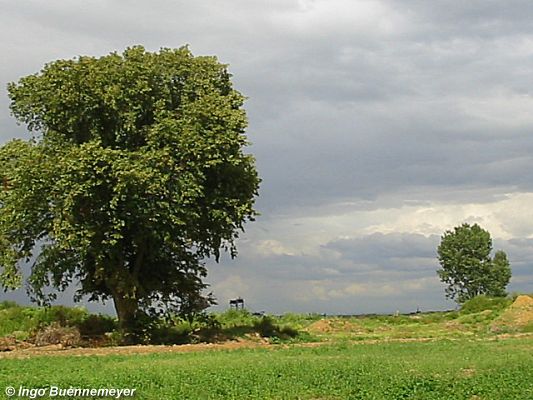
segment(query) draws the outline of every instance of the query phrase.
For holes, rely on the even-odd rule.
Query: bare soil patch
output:
[[[181,353],[222,350],[252,349],[257,348],[272,349],[279,348],[300,347],[309,348],[327,345],[333,345],[335,341],[326,341],[291,344],[272,344],[266,341],[248,340],[239,340],[237,341],[229,341],[221,343],[208,343],[177,345],[168,346],[164,345],[146,345],[88,348],[66,348],[60,344],[38,347],[25,343],[21,345],[10,348],[10,351],[0,352],[0,359],[5,358],[13,358],[22,359],[37,356],[94,356],[125,355],[161,353]],[[422,337],[418,338],[396,338],[355,340],[349,342],[355,345],[367,345],[393,342],[398,343],[427,342],[438,341],[440,338],[430,337]],[[502,340],[523,337],[533,338],[533,333],[523,333],[511,334],[507,333],[487,338],[477,340]],[[459,339],[454,339],[448,338],[448,340],[461,340]]]
[[[59,344],[38,347],[34,346],[22,348],[18,347],[14,347],[8,351],[0,353],[0,358],[27,358],[35,356],[47,355],[68,356],[92,356],[115,355],[145,354],[158,353],[175,353],[192,352],[210,350],[232,350],[242,348],[255,348],[271,346],[263,342],[243,340],[244,341],[231,341],[220,343],[211,343],[191,344],[167,346],[163,345],[148,345],[126,346],[120,346],[93,348],[69,348]]]
[[[303,347],[308,348],[326,345],[330,345],[334,342],[327,341],[279,345],[266,342],[243,340],[241,341],[231,341],[220,343],[211,343],[191,344],[167,346],[163,345],[148,345],[126,346],[91,348],[66,348],[60,344],[37,347],[15,348],[10,351],[0,353],[0,359],[5,358],[28,358],[36,356],[45,356],[49,355],[58,356],[97,356],[120,355],[145,354],[160,353],[175,353],[196,352],[212,350],[230,350],[260,348],[276,348]],[[374,344],[388,342],[424,342],[436,340],[433,338],[406,338],[404,339],[390,339],[384,340],[374,339],[353,341],[352,344]]]
[[[322,319],[313,323],[306,328],[308,332],[317,334],[332,333],[364,333],[364,329],[359,325],[351,321],[340,319]]]
[[[533,298],[526,295],[519,295],[516,299],[511,306],[510,306],[495,320],[491,326],[491,330],[494,332],[510,331],[517,330],[533,323]]]

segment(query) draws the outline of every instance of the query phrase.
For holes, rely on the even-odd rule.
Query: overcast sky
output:
[[[464,222],[476,222],[491,232],[497,248],[507,251],[514,271],[510,291],[533,291],[533,1],[446,1],[254,0],[136,1],[115,0],[25,1],[0,0],[0,89],[0,144],[14,137],[27,137],[24,128],[16,125],[8,110],[7,83],[38,71],[47,61],[84,55],[102,55],[140,43],[150,50],[188,44],[195,55],[217,55],[222,62],[229,63],[236,88],[248,97],[249,136],[263,182],[257,205],[262,215],[246,229],[239,242],[239,258],[210,264],[209,282],[223,309],[229,298],[242,295],[250,309],[279,313],[287,311],[341,313],[391,312],[451,308],[455,304],[444,299],[444,287],[437,278],[436,247],[444,231]],[[21,293],[0,294],[0,299],[24,297]]]

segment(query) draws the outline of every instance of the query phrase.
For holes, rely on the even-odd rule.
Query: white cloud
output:
[[[531,237],[533,233],[533,211],[530,206],[533,199],[533,193],[508,193],[505,198],[494,202],[480,203],[449,204],[436,202],[426,207],[403,207],[399,209],[383,210],[376,211],[375,224],[367,228],[366,232],[405,232],[418,233],[426,235],[439,234],[464,222],[479,224],[489,231],[494,238],[510,239],[514,237]]]
[[[399,32],[405,23],[401,15],[395,12],[384,4],[376,1],[359,1],[355,2],[348,0],[299,0],[300,8],[291,12],[287,12],[278,15],[277,20],[280,26],[289,27],[300,35],[323,36],[327,34],[338,34],[363,35],[369,37],[375,35],[391,35]]]
[[[486,93],[481,96],[473,96],[457,99],[458,108],[469,118],[469,126],[485,128],[488,134],[494,135],[494,131],[513,132],[508,130],[510,129],[533,125],[533,97],[528,93],[516,93],[513,91],[506,91],[500,90],[495,93]]]
[[[278,255],[284,255],[291,256],[295,255],[295,252],[287,247],[287,246],[283,244],[278,240],[270,239],[265,240],[261,240],[256,242],[255,246],[257,255],[263,256]]]

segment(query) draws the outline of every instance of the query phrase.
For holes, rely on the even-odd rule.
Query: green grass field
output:
[[[291,346],[275,346],[264,349],[244,349],[228,351],[204,351],[192,353],[164,353],[145,355],[111,356],[41,356],[28,359],[0,359],[0,388],[22,386],[31,388],[49,386],[94,388],[105,387],[136,388],[136,399],[465,399],[472,400],[487,399],[516,400],[533,399],[533,339],[514,338],[503,340],[439,340],[432,342],[357,344],[347,342],[313,347]]]

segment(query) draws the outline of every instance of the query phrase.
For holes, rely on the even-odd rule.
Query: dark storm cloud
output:
[[[10,81],[35,70],[51,59],[86,53],[103,54],[136,43],[143,43],[153,49],[190,43],[196,54],[218,54],[223,61],[230,63],[238,87],[249,97],[250,135],[264,181],[258,205],[267,216],[273,211],[281,212],[288,207],[309,205],[320,206],[348,199],[372,199],[409,188],[424,187],[429,192],[444,187],[484,188],[507,187],[529,190],[532,182],[519,172],[532,167],[533,138],[527,134],[532,124],[531,119],[515,126],[483,120],[491,114],[491,103],[530,93],[529,80],[533,73],[531,23],[525,15],[531,6],[524,3],[469,3],[465,5],[446,2],[345,2],[283,1],[194,2],[157,1],[149,6],[142,2],[31,2],[4,4],[2,20],[15,32],[4,45],[15,54],[4,67]],[[6,116],[7,101],[2,102],[2,138],[22,134]]]
[[[434,259],[436,254],[435,250],[440,238],[436,236],[427,237],[419,234],[394,233],[390,234],[375,233],[368,236],[348,239],[339,239],[326,244],[325,248],[339,252],[342,257],[357,262],[370,263],[375,264],[378,259],[377,265],[382,265],[392,259],[411,258]]]
[[[410,187],[423,186],[429,191],[442,187],[489,188],[506,186],[530,191],[532,182],[520,172],[532,166],[531,152],[533,141],[529,133],[532,121],[512,108],[513,103],[522,100],[532,107],[528,82],[532,74],[531,33],[523,32],[514,37],[499,36],[497,40],[474,34],[476,29],[485,30],[485,26],[469,27],[463,36],[428,38],[423,25],[418,33],[415,21],[422,16],[412,6],[404,16],[413,23],[405,35],[361,35],[356,29],[339,32],[333,28],[319,37],[313,37],[312,50],[308,52],[305,41],[287,57],[264,63],[260,71],[271,79],[261,79],[261,105],[271,103],[270,99],[278,98],[270,108],[278,114],[273,118],[265,105],[267,120],[259,120],[255,149],[265,177],[264,194],[260,204],[267,209],[284,207],[288,204],[323,204],[345,198],[371,198]],[[459,32],[467,20],[457,22]],[[293,38],[288,30],[288,47]],[[434,21],[433,29],[438,29],[438,21]]]
[[[436,36],[444,38],[464,37],[468,35],[483,36],[496,38],[504,36],[526,33],[530,34],[533,27],[533,23],[530,17],[533,12],[533,4],[526,0],[514,0],[503,3],[496,0],[475,0],[461,3],[446,1],[437,1],[429,2],[421,0],[405,1],[385,1],[394,8],[412,15],[414,20],[419,22],[418,26],[426,32],[432,32]],[[429,36],[422,36],[422,40]],[[429,38],[433,39],[434,35]]]

